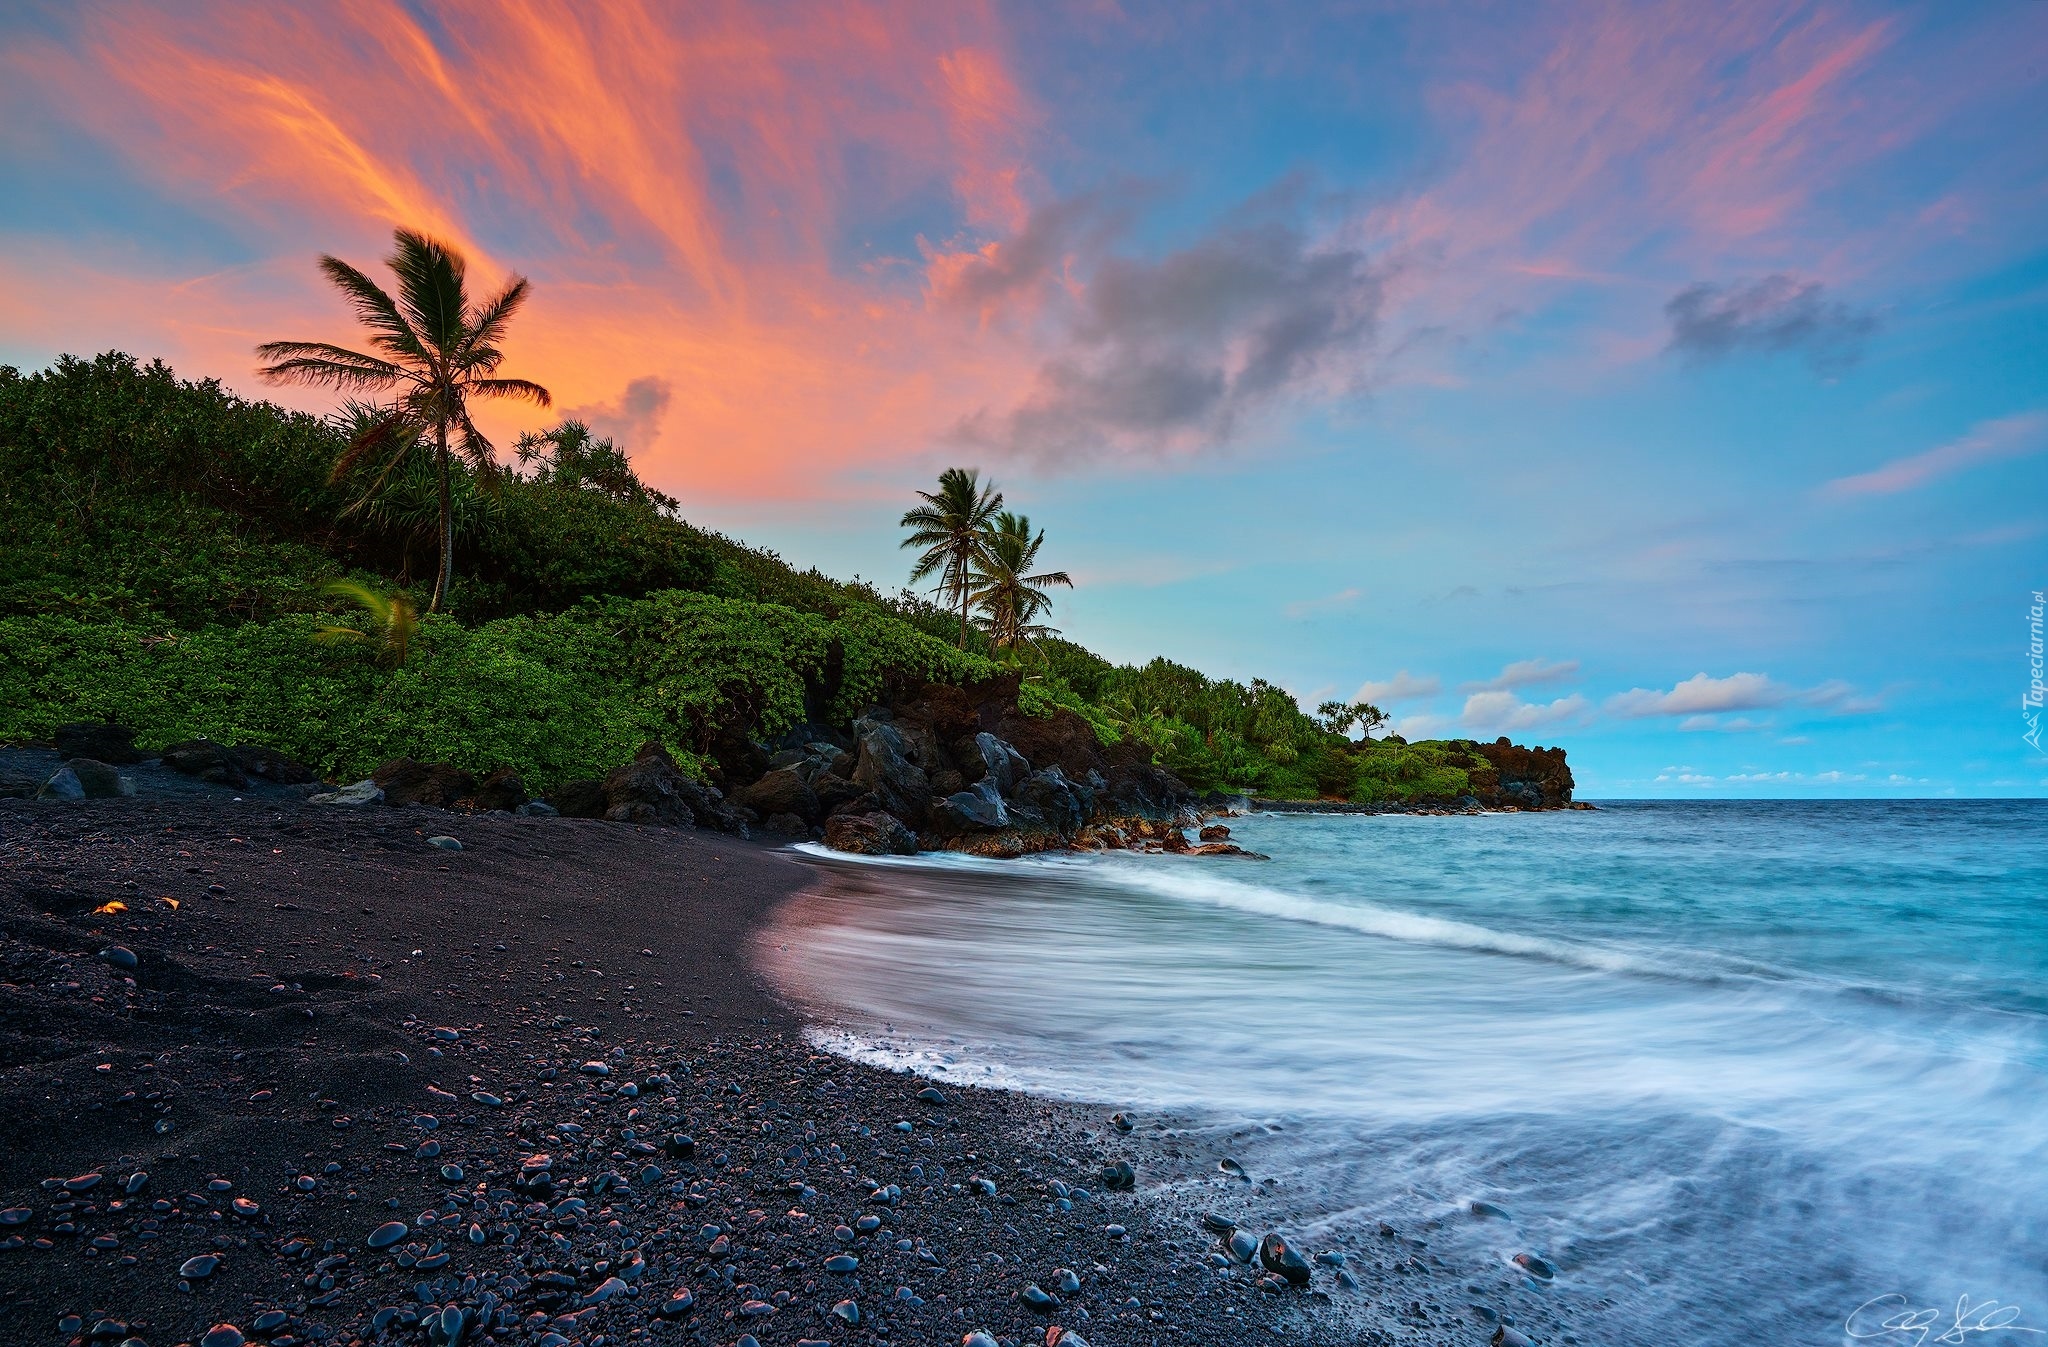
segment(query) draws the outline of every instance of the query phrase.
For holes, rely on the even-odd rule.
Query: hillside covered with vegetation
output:
[[[1130,743],[1194,787],[1294,798],[1401,800],[1459,797],[1488,766],[1469,743],[1349,739],[1361,709],[1330,706],[1313,718],[1275,685],[1214,679],[1165,660],[1120,667],[1040,628],[1008,643],[920,596],[835,580],[683,521],[674,502],[641,484],[615,448],[569,429],[491,480],[460,463],[450,478],[454,569],[445,604],[393,631],[332,581],[355,581],[359,595],[405,597],[431,585],[438,556],[434,474],[424,448],[334,474],[351,441],[350,408],[327,420],[230,395],[216,381],[181,381],[165,366],[111,353],[92,360],[65,357],[41,373],[0,368],[0,740],[38,738],[65,720],[115,719],[155,745],[196,736],[265,743],[337,777],[357,776],[395,755],[449,761],[479,772],[510,765],[536,786],[603,773],[651,738],[699,769],[809,718],[843,723],[892,686],[1021,676],[1020,706],[1039,715],[1061,705],[1085,717],[1104,744]]]

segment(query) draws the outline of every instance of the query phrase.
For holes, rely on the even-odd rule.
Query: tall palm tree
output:
[[[960,617],[960,649],[966,646],[974,566],[983,557],[990,523],[1003,504],[1003,497],[992,484],[982,487],[975,469],[948,468],[940,475],[938,492],[917,492],[925,503],[905,513],[900,526],[914,530],[900,545],[925,549],[910,572],[913,584],[936,573],[941,576],[935,589],[958,605]]]
[[[450,492],[450,433],[456,433],[455,447],[481,479],[492,480],[497,470],[493,447],[470,418],[471,398],[512,398],[549,406],[549,390],[527,380],[495,377],[505,355],[499,347],[510,321],[528,297],[529,281],[515,274],[494,297],[472,305],[465,286],[466,260],[452,247],[414,231],[399,229],[394,254],[386,261],[399,281],[397,301],[360,270],[328,254],[319,259],[320,268],[349,301],[370,335],[371,355],[324,342],[272,341],[255,349],[268,363],[258,371],[267,382],[308,384],[392,397],[380,416],[362,418],[331,474],[336,481],[365,459],[386,458],[382,481],[410,450],[412,437],[431,431],[438,482],[441,560],[430,611],[440,609],[452,580],[453,528]]]
[[[1036,621],[1050,607],[1052,600],[1046,591],[1054,585],[1072,587],[1072,579],[1063,571],[1031,573],[1044,540],[1044,530],[1033,533],[1027,516],[1004,511],[997,515],[972,570],[972,602],[982,611],[984,625],[998,649],[1009,650],[1052,633],[1052,629]]]

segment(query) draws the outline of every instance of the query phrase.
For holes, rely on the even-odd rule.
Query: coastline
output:
[[[198,1341],[217,1323],[269,1343],[483,1340],[562,1345],[622,1341],[956,1343],[972,1329],[1035,1345],[1057,1324],[1096,1344],[1289,1341],[1300,1301],[1203,1273],[1178,1247],[1200,1237],[1123,1192],[1055,1199],[1055,1183],[1097,1191],[1099,1167],[1128,1153],[1096,1108],[947,1085],[942,1105],[918,1099],[926,1081],[820,1054],[747,961],[752,935],[810,873],[775,851],[702,832],[408,808],[361,813],[278,800],[191,797],[0,805],[6,852],[0,1082],[0,1307],[36,1341],[81,1341],[103,1319],[155,1347]],[[1064,1267],[1082,1284],[1043,1312],[1020,1299],[1027,1284],[1054,1290]],[[395,1220],[408,1229],[376,1250],[369,1234]]]

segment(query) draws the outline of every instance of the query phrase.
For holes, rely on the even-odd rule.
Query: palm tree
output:
[[[1063,571],[1031,573],[1044,540],[1044,530],[1033,533],[1027,516],[1004,511],[997,515],[985,539],[983,554],[973,565],[971,600],[984,613],[983,623],[998,649],[1009,650],[1052,633],[1053,629],[1037,622],[1039,615],[1050,608],[1052,600],[1046,590],[1055,585],[1072,587],[1072,579]]]
[[[527,380],[495,377],[505,355],[499,346],[510,321],[528,297],[529,281],[515,274],[493,298],[472,305],[465,286],[466,261],[454,248],[412,230],[399,229],[389,265],[399,280],[397,301],[360,270],[328,254],[320,257],[320,270],[349,299],[377,354],[366,354],[323,342],[269,342],[255,349],[267,363],[258,373],[268,382],[309,384],[392,397],[380,416],[362,418],[331,473],[337,481],[365,459],[387,459],[379,484],[407,456],[413,437],[432,431],[438,487],[441,543],[440,567],[429,611],[439,610],[452,581],[453,527],[450,494],[450,432],[457,433],[456,447],[480,478],[492,481],[497,470],[493,447],[472,422],[469,406],[471,398],[513,398],[551,406],[549,390]]]
[[[959,647],[965,650],[975,564],[984,557],[990,522],[1004,502],[994,485],[981,486],[975,469],[948,468],[940,475],[938,492],[917,492],[925,503],[905,513],[900,525],[914,531],[900,546],[925,548],[910,574],[913,583],[939,572],[940,580],[934,588],[958,605],[960,618]]]

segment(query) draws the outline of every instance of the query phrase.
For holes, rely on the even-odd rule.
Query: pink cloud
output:
[[[1893,461],[1871,471],[1832,480],[1822,487],[1823,494],[1833,496],[1890,495],[1916,489],[1978,465],[2035,455],[2048,450],[2048,411],[2037,410],[1978,423],[1965,435],[1931,449]]]

